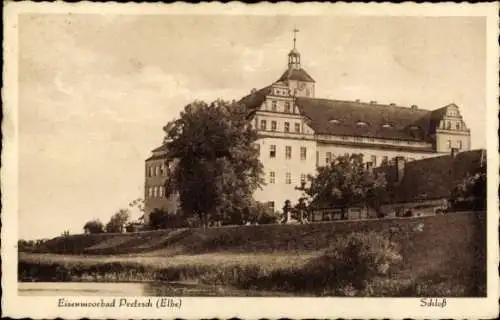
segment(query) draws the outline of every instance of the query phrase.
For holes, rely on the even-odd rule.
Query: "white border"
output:
[[[498,243],[498,197],[497,193],[498,179],[498,100],[498,3],[468,4],[445,3],[420,5],[413,3],[395,4],[354,4],[350,3],[322,4],[316,3],[300,4],[282,3],[274,5],[266,3],[247,5],[240,3],[223,4],[217,3],[195,5],[178,3],[168,5],[156,4],[103,4],[84,2],[70,4],[66,3],[4,3],[4,88],[3,92],[4,116],[2,127],[4,138],[1,175],[2,199],[3,204],[1,241],[2,245],[2,307],[4,316],[42,318],[143,318],[208,318],[215,317],[222,318],[237,317],[246,319],[263,317],[272,318],[332,318],[337,317],[354,318],[491,318],[498,315],[499,282],[497,264],[499,260]],[[202,298],[184,297],[182,309],[89,309],[57,308],[57,297],[30,297],[17,295],[17,138],[17,16],[21,13],[64,13],[68,12],[101,14],[105,13],[126,14],[201,14],[270,15],[280,14],[305,16],[310,15],[434,16],[487,16],[487,107],[491,116],[487,116],[488,181],[488,298],[449,298],[447,308],[419,308],[419,298]]]

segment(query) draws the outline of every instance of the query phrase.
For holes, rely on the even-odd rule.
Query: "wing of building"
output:
[[[260,151],[260,160],[264,166],[266,186],[255,194],[256,200],[268,203],[278,211],[287,199],[295,202],[302,194],[296,189],[308,174],[314,174],[317,167],[326,165],[333,157],[349,153],[362,153],[365,160],[375,166],[398,157],[403,157],[409,162],[450,153],[452,150],[465,151],[470,149],[470,133],[460,113],[459,107],[453,103],[443,106],[438,106],[433,110],[426,110],[413,106],[406,107],[393,104],[380,104],[374,101],[368,102],[321,99],[315,96],[317,84],[311,75],[302,67],[300,54],[296,48],[294,40],[294,48],[288,53],[288,65],[276,81],[258,90],[254,89],[239,101],[247,107],[252,123],[259,133],[258,147]],[[161,204],[154,199],[161,191],[154,192],[157,182],[154,176],[146,174],[146,212]],[[152,167],[160,165],[154,155],[146,161],[146,173]],[[162,152],[154,151],[157,155]]]

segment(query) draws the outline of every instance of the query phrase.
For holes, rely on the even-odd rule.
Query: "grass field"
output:
[[[45,281],[129,281],[160,280],[173,281],[192,280],[207,284],[220,283],[246,289],[312,293],[318,295],[424,296],[485,296],[485,213],[459,213],[442,216],[417,218],[351,222],[337,222],[302,225],[243,226],[206,229],[167,230],[141,233],[112,235],[80,235],[50,240],[35,253],[19,253],[19,280],[24,281],[36,280]],[[362,234],[369,233],[397,244],[397,249],[402,259],[396,263],[391,264],[390,272],[383,276],[369,276],[369,289],[337,291],[338,283],[322,274],[317,270],[340,270],[342,261],[323,259],[328,249],[333,257],[345,257],[336,248],[346,241],[354,231]],[[352,270],[347,270],[346,277],[358,267],[359,263],[352,263]],[[335,268],[325,269],[325,263],[332,264]]]

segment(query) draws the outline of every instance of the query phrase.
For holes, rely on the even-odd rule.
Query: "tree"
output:
[[[261,224],[269,224],[276,223],[278,219],[277,215],[273,211],[268,204],[259,202],[257,201],[253,201],[252,207],[248,207],[243,210],[243,213],[236,223],[240,224],[242,223],[244,224],[249,223],[256,224],[254,223]]]
[[[385,195],[385,189],[387,182],[383,173],[376,174],[369,170],[363,162],[363,154],[347,154],[333,159],[328,166],[318,168],[316,176],[309,176],[310,186],[305,188],[305,193],[310,197],[312,204],[316,205],[329,206],[346,207],[354,205],[365,205],[378,211],[382,200]]]
[[[87,221],[83,227],[85,233],[89,234],[98,233],[103,233],[104,231],[104,227],[102,223],[99,219],[94,219],[96,220]]]
[[[187,214],[197,215],[203,226],[207,226],[209,221],[231,220],[229,215],[241,215],[242,210],[251,205],[253,192],[263,184],[262,169],[254,143],[257,139],[257,132],[252,128],[247,112],[243,106],[218,100],[210,104],[204,102],[196,101],[186,106],[178,119],[165,126],[167,146],[167,167],[172,167],[169,177],[166,182],[167,194],[176,192],[179,196],[182,211]]]
[[[473,174],[467,173],[465,178],[452,189],[450,200],[452,206],[455,210],[462,206],[469,204],[472,208],[467,209],[482,210],[486,209],[487,185],[487,180],[486,167],[482,170]]]
[[[123,232],[125,225],[128,221],[130,218],[130,213],[128,209],[121,209],[113,215],[110,220],[106,225],[106,232],[113,233],[119,233]]]

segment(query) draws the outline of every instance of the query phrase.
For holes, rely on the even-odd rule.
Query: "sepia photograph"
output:
[[[498,198],[488,198],[488,182],[499,184],[487,171],[491,165],[498,168],[496,142],[492,150],[488,118],[496,117],[498,106],[489,107],[488,70],[488,17],[483,15],[323,14],[300,14],[301,10],[263,13],[187,10],[182,14],[163,11],[156,13],[67,11],[19,13],[15,18],[16,73],[15,110],[16,193],[15,231],[6,230],[15,237],[17,295],[26,299],[40,297],[54,298],[53,309],[97,308],[159,308],[182,309],[188,297],[343,298],[413,298],[415,307],[445,310],[454,298],[486,298],[499,286],[487,278],[496,268],[486,250],[498,251],[498,242],[489,242],[488,232],[498,224]]]

